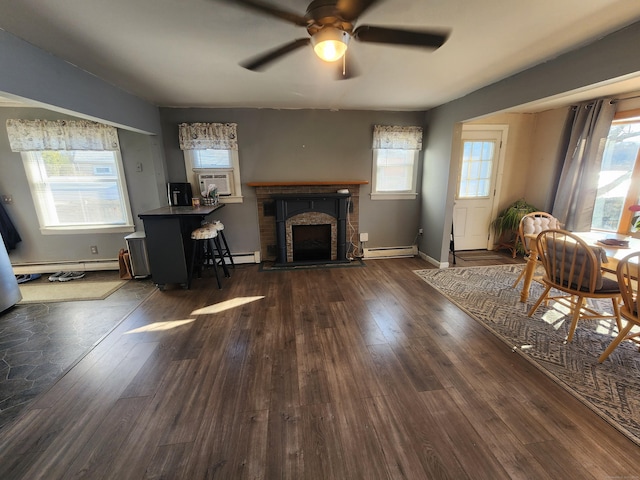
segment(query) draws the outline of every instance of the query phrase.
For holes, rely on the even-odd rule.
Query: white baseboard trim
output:
[[[449,266],[449,262],[440,262],[422,252],[419,252],[418,255],[423,259],[440,269],[448,268]]]
[[[416,245],[412,246],[388,247],[364,248],[363,251],[363,259],[389,258],[410,257],[415,256],[419,253]]]

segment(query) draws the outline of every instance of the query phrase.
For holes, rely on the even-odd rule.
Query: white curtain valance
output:
[[[119,142],[116,128],[91,121],[80,120],[76,121],[64,120],[51,121],[40,120],[7,119],[6,126],[12,152],[58,150],[86,150],[101,151],[105,150],[114,151],[119,150]]]
[[[237,124],[233,123],[184,123],[179,125],[179,134],[180,148],[183,150],[208,149],[229,150],[237,150]]]
[[[422,128],[415,126],[392,126],[374,125],[373,146],[374,149],[391,149],[414,150],[422,150]]]

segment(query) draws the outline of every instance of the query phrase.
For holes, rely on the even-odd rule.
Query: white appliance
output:
[[[0,313],[14,305],[22,299],[22,295],[7,252],[2,236],[0,234]]]
[[[221,172],[201,173],[198,176],[198,180],[201,192],[208,192],[210,185],[215,185],[219,195],[232,195],[233,174],[232,171],[219,171]]]
[[[145,278],[151,274],[146,245],[146,236],[144,232],[135,232],[124,237],[125,239],[129,253],[131,265],[132,274],[134,278]]]

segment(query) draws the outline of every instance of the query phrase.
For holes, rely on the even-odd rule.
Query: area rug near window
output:
[[[570,321],[567,308],[551,301],[548,307],[542,305],[531,318],[526,313],[542,292],[543,286],[533,281],[528,304],[520,302],[521,283],[517,288],[511,288],[524,265],[503,265],[499,266],[417,270],[415,273],[493,333],[508,345],[640,446],[640,353],[637,345],[626,340],[600,365],[597,359],[618,332],[614,320],[584,321],[579,322],[572,343],[564,344]],[[599,301],[594,304],[598,310],[612,312],[611,302]]]
[[[91,300],[99,300],[104,299],[124,285],[126,281],[119,280],[97,281],[88,281],[83,279],[66,282],[48,282],[44,280],[36,282],[32,284],[20,284],[20,290],[23,298],[18,304],[61,302]]]

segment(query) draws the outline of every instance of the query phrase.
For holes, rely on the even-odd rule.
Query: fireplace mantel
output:
[[[352,180],[348,181],[282,181],[260,182],[248,182],[247,185],[253,187],[261,187],[294,186],[315,186],[338,185],[364,185],[369,183],[368,181],[358,180]]]

